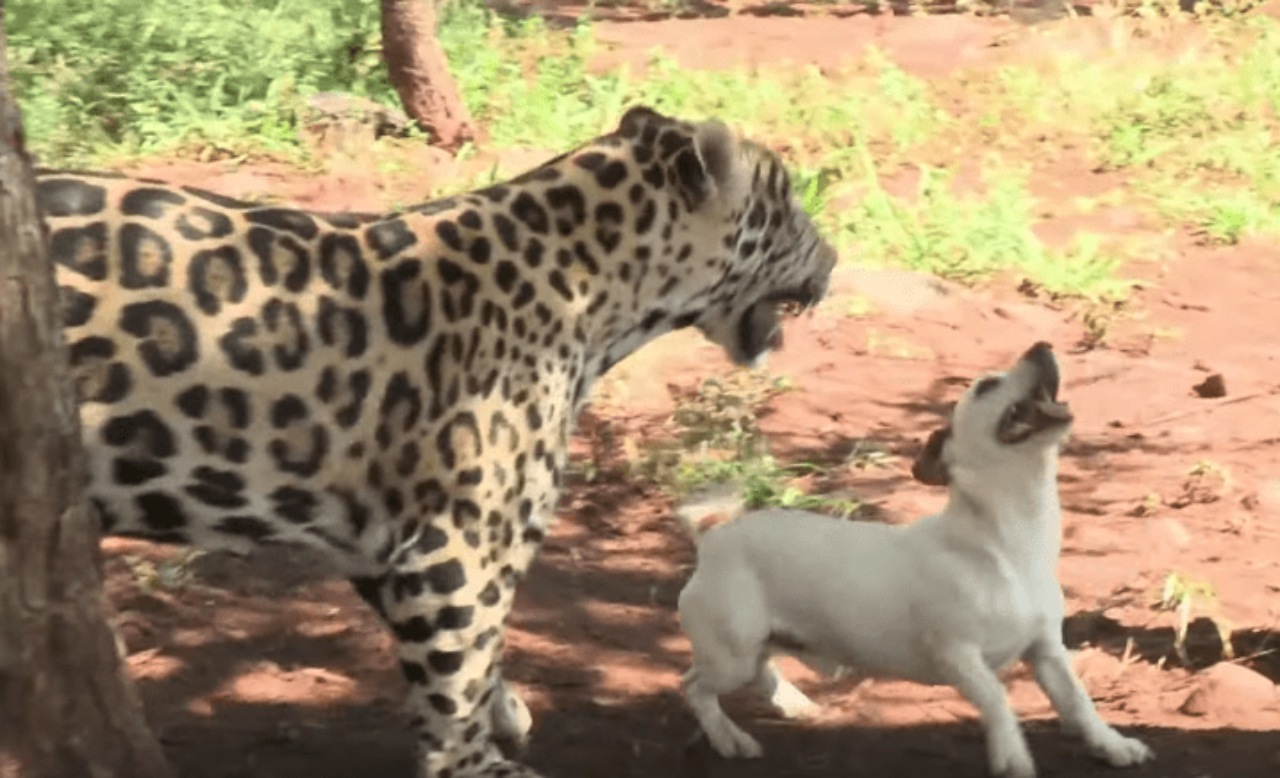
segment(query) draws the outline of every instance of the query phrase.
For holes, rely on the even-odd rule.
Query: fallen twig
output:
[[[1251,400],[1272,394],[1274,390],[1261,391],[1230,398],[1211,404],[1202,404],[1196,407],[1168,414],[1153,420],[1143,422],[1142,426],[1152,426],[1162,424],[1200,413],[1208,413],[1222,407]]]

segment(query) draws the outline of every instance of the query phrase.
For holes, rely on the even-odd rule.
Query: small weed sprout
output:
[[[1231,638],[1232,629],[1220,612],[1216,592],[1211,583],[1191,578],[1172,571],[1166,577],[1155,607],[1160,610],[1173,612],[1176,616],[1174,649],[1179,659],[1187,668],[1192,666],[1186,647],[1186,640],[1189,626],[1196,612],[1202,613],[1213,623],[1222,643],[1224,656],[1228,659],[1234,659],[1234,650]]]
[[[181,590],[191,583],[193,579],[191,565],[202,553],[195,549],[185,549],[182,553],[171,559],[166,559],[156,562],[134,555],[126,555],[122,557],[140,590],[146,593]]]
[[[1215,462],[1204,460],[1197,463],[1189,470],[1182,486],[1182,492],[1167,503],[1174,508],[1184,508],[1193,504],[1204,504],[1217,502],[1233,490],[1233,482],[1230,472],[1223,466]]]
[[[769,453],[767,442],[757,423],[762,407],[770,398],[792,388],[788,378],[743,369],[705,380],[696,391],[679,398],[672,420],[677,432],[674,442],[649,446],[641,455],[640,472],[679,497],[715,485],[734,484],[746,508],[781,507],[820,511],[843,517],[852,517],[861,507],[854,499],[810,494],[801,483],[824,472],[822,467],[806,463],[781,464]]]

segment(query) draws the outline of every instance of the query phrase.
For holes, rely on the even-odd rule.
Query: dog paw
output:
[[[1034,762],[1029,751],[1023,743],[1019,743],[1016,748],[1012,746],[1006,749],[994,750],[990,758],[990,772],[997,778],[1035,778],[1036,770]]]
[[[730,722],[726,722],[727,726],[710,728],[705,732],[715,752],[725,759],[741,758],[746,759],[755,759],[763,756],[763,748],[757,740]]]
[[[1134,738],[1125,737],[1114,730],[1108,730],[1106,736],[1098,742],[1090,744],[1090,749],[1097,758],[1114,767],[1128,767],[1144,763],[1154,758],[1154,752],[1144,743]]]

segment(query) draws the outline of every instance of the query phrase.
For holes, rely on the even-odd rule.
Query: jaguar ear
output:
[[[952,433],[951,427],[947,426],[932,432],[925,443],[924,449],[914,462],[911,471],[913,477],[922,483],[933,486],[947,486],[950,482],[949,470],[944,459],[945,447]]]
[[[646,125],[651,122],[664,123],[671,122],[669,118],[646,106],[636,105],[625,111],[619,122],[616,132],[623,137],[635,138],[641,135]]]
[[[696,126],[693,145],[677,153],[673,161],[676,177],[690,207],[696,210],[718,193],[724,193],[730,189],[738,150],[737,140],[725,124],[717,120],[709,120]]]

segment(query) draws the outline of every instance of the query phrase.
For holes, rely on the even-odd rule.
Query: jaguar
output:
[[[664,333],[694,326],[738,364],[754,364],[780,345],[783,318],[821,301],[837,256],[801,207],[781,157],[716,120],[687,121],[636,105],[609,132],[503,183],[383,214],[325,213],[231,199],[202,189],[110,174],[40,169],[36,192],[60,291],[60,313],[82,424],[88,474],[86,495],[105,533],[243,554],[269,543],[316,549],[331,573],[347,578],[393,632],[423,778],[536,776],[501,746],[529,732],[529,710],[502,680],[500,664],[512,596],[549,530],[564,478],[569,437],[593,384],[617,362]]]

